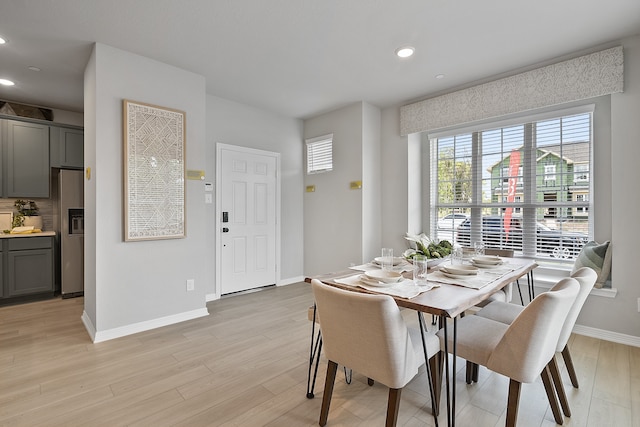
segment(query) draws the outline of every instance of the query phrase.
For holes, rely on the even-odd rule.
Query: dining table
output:
[[[422,316],[424,313],[439,316],[444,335],[444,358],[447,410],[447,427],[455,427],[456,383],[455,378],[456,360],[457,319],[471,308],[486,300],[493,294],[526,275],[531,275],[537,264],[534,259],[519,257],[506,258],[502,257],[500,265],[489,268],[480,268],[477,277],[442,274],[451,261],[447,260],[430,268],[427,278],[428,287],[414,292],[406,291],[411,289],[412,268],[409,263],[394,267],[403,274],[404,280],[396,287],[375,287],[364,284],[358,279],[369,270],[380,268],[374,263],[368,263],[338,271],[304,278],[309,284],[313,278],[328,285],[347,290],[366,293],[391,295],[399,307],[411,309],[418,312],[421,333],[425,333],[426,325]],[[315,342],[316,350],[310,360],[309,381],[311,377],[311,364],[316,355],[316,372],[319,356],[318,341]],[[452,349],[448,348],[448,333],[452,333]],[[310,394],[308,381],[307,397],[313,397],[313,385]],[[312,352],[314,347],[313,326],[312,331]],[[449,352],[452,356],[450,361],[446,356]],[[425,348],[425,361],[428,359]]]

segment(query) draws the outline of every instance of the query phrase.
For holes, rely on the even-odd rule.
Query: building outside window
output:
[[[552,259],[574,259],[589,238],[590,224],[589,206],[592,189],[590,178],[592,143],[592,105],[525,118],[518,121],[502,122],[429,136],[431,141],[430,170],[431,177],[430,204],[432,223],[452,212],[464,213],[469,217],[450,234],[439,236],[434,228],[435,237],[452,239],[458,244],[471,247],[475,241],[483,241],[487,247],[513,249],[517,254]]]

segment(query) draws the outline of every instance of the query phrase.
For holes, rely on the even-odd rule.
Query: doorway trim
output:
[[[280,177],[281,157],[280,153],[239,146],[220,143],[216,143],[216,165],[215,202],[215,283],[214,287],[215,291],[214,301],[221,298],[221,265],[222,221],[220,208],[222,195],[221,186],[222,175],[221,152],[223,149],[233,151],[240,153],[261,155],[274,157],[276,162],[275,207],[275,244],[276,248],[275,261],[275,274],[276,286],[280,285],[281,245],[281,181]]]

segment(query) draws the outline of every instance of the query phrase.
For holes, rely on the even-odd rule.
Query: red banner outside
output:
[[[507,202],[512,204],[515,200],[515,198],[520,162],[520,151],[513,150],[511,154],[508,172],[508,179]],[[513,208],[507,206],[503,220],[506,241],[508,241],[509,231],[510,231]]]

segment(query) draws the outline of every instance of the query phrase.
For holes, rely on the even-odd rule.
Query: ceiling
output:
[[[15,87],[0,86],[0,99],[74,111],[83,112],[83,72],[95,41],[166,63],[206,77],[207,93],[296,118],[306,118],[362,100],[382,108],[427,97],[479,82],[611,45],[622,38],[640,33],[640,0],[543,0],[522,2],[510,0],[457,1],[443,0],[154,0],[3,0],[0,4],[0,35],[9,41],[0,47],[0,78],[15,80]],[[414,57],[399,60],[393,51],[404,44],[416,47]],[[38,72],[27,69],[31,66],[42,69]]]

